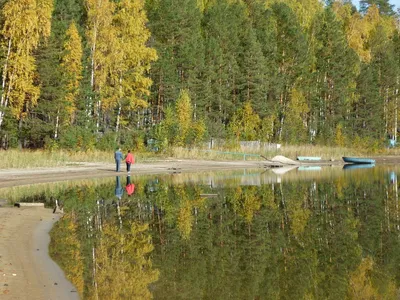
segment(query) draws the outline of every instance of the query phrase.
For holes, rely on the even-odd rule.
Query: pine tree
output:
[[[200,96],[197,78],[204,62],[204,50],[203,41],[201,33],[201,8],[199,8],[197,0],[166,0],[152,3],[148,5],[149,19],[149,26],[152,33],[152,41],[151,45],[155,47],[160,58],[152,67],[151,76],[154,83],[152,90],[153,91],[152,104],[155,109],[155,117],[157,121],[161,121],[164,108],[176,100],[181,89],[187,89],[193,98],[195,104]]]
[[[75,24],[77,29],[82,35],[83,31],[81,27],[83,16],[83,2],[76,0],[56,0],[54,3],[51,32],[48,42],[39,48],[36,53],[38,68],[38,79],[40,83],[41,91],[37,106],[32,111],[26,122],[27,133],[32,141],[32,146],[39,147],[44,143],[50,145],[56,145],[53,140],[56,132],[57,123],[59,124],[57,132],[57,142],[61,138],[63,134],[68,134],[68,128],[62,125],[70,124],[71,119],[67,116],[65,108],[66,84],[61,64],[64,51],[64,44],[66,40],[66,33],[71,23]],[[74,104],[76,108],[74,116],[75,122],[74,124],[80,126],[77,116],[79,116],[81,111],[81,98],[76,96]]]
[[[262,118],[267,114],[267,109],[264,104],[267,100],[267,77],[266,62],[262,52],[261,46],[256,37],[255,32],[250,23],[247,21],[244,27],[241,40],[241,47],[238,60],[240,67],[241,75],[238,79],[238,87],[241,97],[241,101],[246,102],[250,101],[253,107]]]
[[[395,13],[393,9],[396,5],[390,4],[388,0],[360,0],[360,12],[365,13],[366,13],[371,6],[376,5],[378,8],[380,13],[384,15],[394,15]]]
[[[241,107],[240,90],[240,71],[239,60],[241,41],[240,37],[244,35],[242,31],[246,21],[245,8],[244,4],[223,0],[218,1],[205,12],[204,22],[205,32],[206,69],[204,72],[206,79],[208,99],[202,103],[207,124],[210,128],[210,135],[223,137],[226,126],[237,107]],[[242,78],[242,83],[247,79]]]
[[[350,105],[354,99],[354,90],[355,84],[354,79],[357,73],[358,61],[357,55],[349,47],[340,22],[336,18],[331,8],[326,8],[324,13],[318,19],[317,39],[319,44],[316,53],[316,65],[315,78],[317,85],[317,92],[311,107],[312,119],[318,121],[318,133],[320,138],[324,141],[329,141],[334,135],[337,124],[346,120]]]
[[[307,48],[306,41],[296,17],[291,9],[286,4],[278,3],[271,6],[270,20],[273,30],[273,38],[276,44],[266,50],[265,56],[269,62],[267,62],[272,73],[269,93],[272,101],[278,108],[278,133],[279,139],[281,139],[282,131],[286,118],[286,112],[292,91],[292,89],[301,83],[301,79],[306,74],[308,65]]]

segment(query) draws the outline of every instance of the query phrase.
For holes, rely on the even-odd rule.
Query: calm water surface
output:
[[[224,173],[176,174],[165,176],[140,177],[123,175],[105,180],[65,184],[56,188],[47,187],[33,195],[20,197],[25,201],[44,201],[50,206],[57,199],[64,204],[65,215],[52,231],[51,253],[77,288],[84,299],[329,299],[398,299],[400,283],[400,213],[397,177],[400,171],[398,166],[377,166],[372,168],[352,169],[337,167],[261,170],[244,170]]]

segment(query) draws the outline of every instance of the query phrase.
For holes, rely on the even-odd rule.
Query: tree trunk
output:
[[[2,80],[2,86],[0,102],[0,128],[1,128],[3,121],[5,113],[4,109],[7,107],[7,102],[4,96],[4,91],[5,89],[7,76],[8,62],[11,49],[12,40],[10,37],[8,44],[7,56],[6,57],[3,69]]]
[[[55,126],[54,139],[57,139],[58,138],[59,126],[59,108],[57,111],[56,122]]]

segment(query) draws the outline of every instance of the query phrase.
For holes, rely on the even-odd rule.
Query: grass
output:
[[[61,150],[52,152],[40,150],[31,151],[27,150],[16,150],[12,150],[0,151],[0,169],[17,168],[27,168],[48,167],[65,166],[82,162],[112,162],[113,158],[112,153],[98,151],[90,152],[70,152]]]

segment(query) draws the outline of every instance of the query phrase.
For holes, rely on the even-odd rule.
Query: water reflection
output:
[[[397,177],[398,167],[377,167],[348,172],[339,167],[330,167],[308,172],[294,168],[278,175],[272,171],[246,170],[238,172],[211,174],[177,174],[171,177],[126,178],[125,190],[129,196],[128,186],[136,182],[129,199],[121,193],[122,184],[119,176],[110,183],[93,186],[88,185],[64,190],[57,198],[65,203],[66,216],[56,225],[52,248],[69,278],[80,285],[83,298],[114,299],[152,298],[159,299],[360,299],[397,299],[400,282],[400,214]],[[108,199],[116,199],[121,200],[121,206],[106,205]],[[104,203],[96,204],[98,199],[105,199]]]
[[[117,200],[121,200],[122,197],[124,192],[123,188],[121,184],[121,180],[120,176],[116,176],[115,194],[115,196],[119,199]]]
[[[345,164],[343,167],[344,170],[361,169],[365,169],[374,168],[375,166],[375,164]]]
[[[131,177],[132,176],[128,175],[126,181],[126,189],[128,197],[129,197],[133,194],[135,190],[135,186],[131,181]]]

